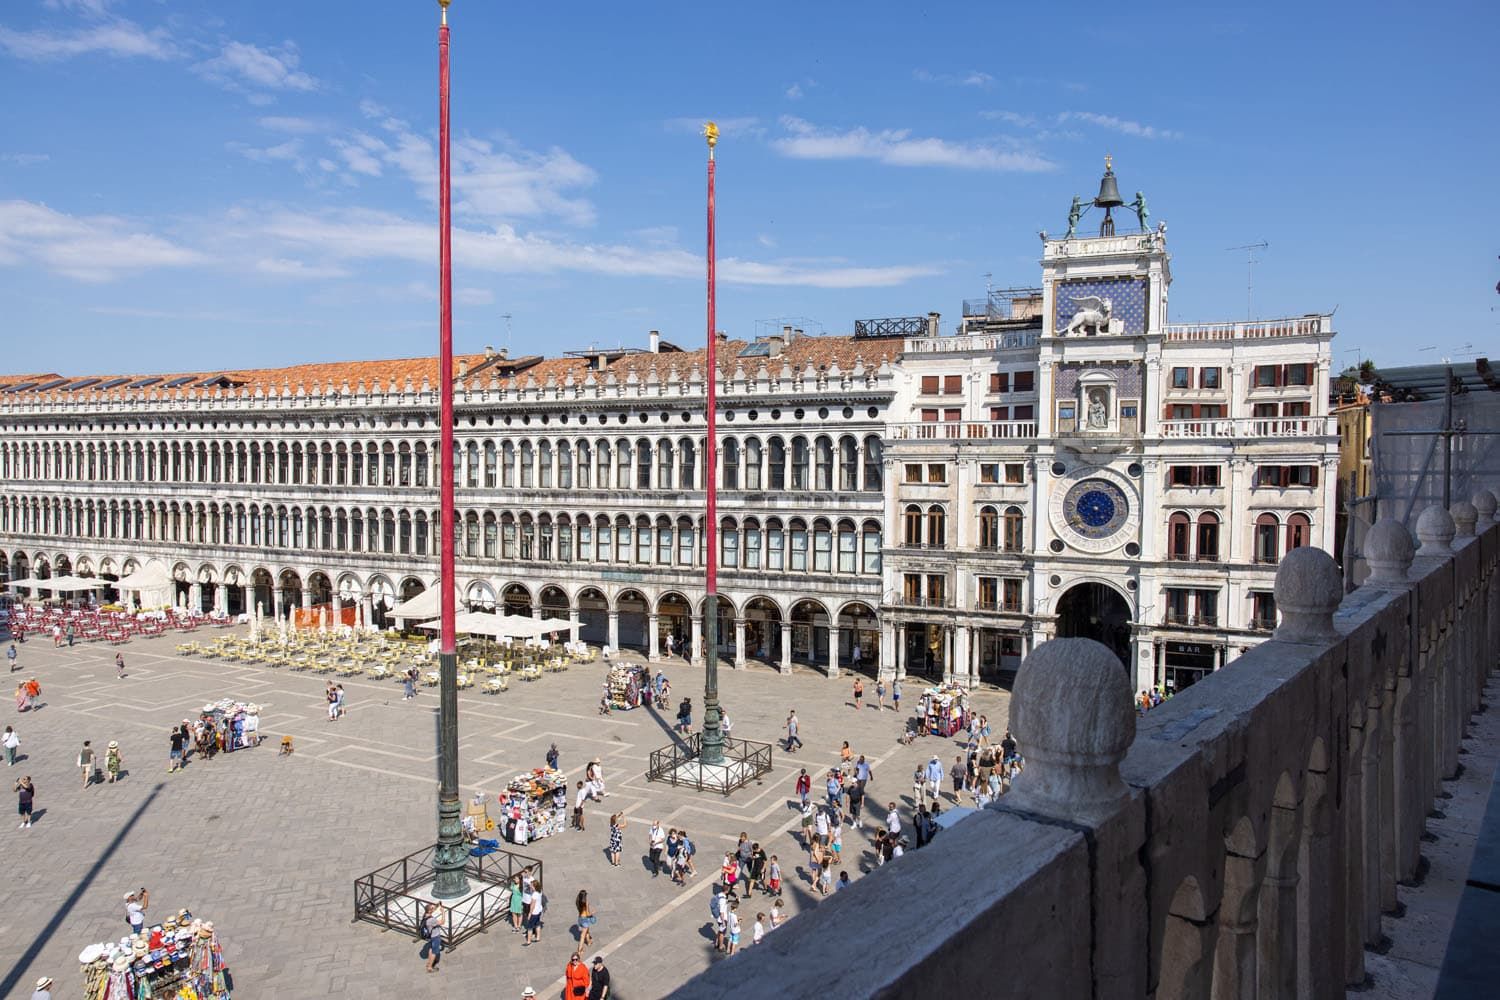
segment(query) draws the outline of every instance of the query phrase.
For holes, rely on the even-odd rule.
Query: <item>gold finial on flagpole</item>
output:
[[[718,126],[712,121],[707,121],[703,128],[702,133],[706,138],[710,153],[710,157],[712,157],[714,148],[718,142],[719,134]]]
[[[442,24],[446,26],[446,12],[451,0],[438,0],[439,4],[442,9]]]

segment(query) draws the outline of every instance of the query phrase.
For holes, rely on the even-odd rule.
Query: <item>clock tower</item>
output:
[[[1139,627],[1150,593],[1140,567],[1154,549],[1155,464],[1147,456],[1147,442],[1157,434],[1159,401],[1150,398],[1160,366],[1170,272],[1164,225],[1149,230],[1144,196],[1125,206],[1109,161],[1094,208],[1102,211],[1098,236],[1073,233],[1083,215],[1076,198],[1067,236],[1052,239],[1043,233],[1043,327],[1038,344],[1038,512],[1035,546],[1042,567],[1034,586],[1040,631],[1054,637],[1093,637],[1114,649],[1133,677],[1150,669],[1150,645],[1141,663]],[[1116,234],[1112,209],[1134,208],[1141,231]]]

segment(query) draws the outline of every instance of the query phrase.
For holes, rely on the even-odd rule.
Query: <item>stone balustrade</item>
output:
[[[1495,497],[1483,492],[1468,502],[1422,512],[1416,540],[1394,519],[1377,522],[1366,540],[1371,579],[1346,597],[1333,559],[1319,549],[1296,549],[1279,564],[1275,589],[1282,620],[1273,637],[1141,718],[1132,709],[1130,685],[1113,654],[1089,639],[1057,639],[1039,646],[1019,669],[1010,720],[1028,762],[1010,795],[943,832],[933,844],[877,870],[681,988],[682,998],[1029,996],[1077,998],[1336,998],[1365,979],[1365,947],[1380,944],[1381,914],[1397,910],[1397,883],[1421,877],[1424,823],[1442,795],[1440,782],[1459,773],[1459,742],[1500,649],[1500,540]]]

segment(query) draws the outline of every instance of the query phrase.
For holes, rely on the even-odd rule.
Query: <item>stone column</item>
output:
[[[608,612],[607,645],[618,652],[619,648],[619,612],[613,609]]]
[[[906,639],[906,624],[902,623],[895,626],[894,631],[896,641],[892,656],[894,678],[904,678],[906,674],[905,663]]]
[[[839,677],[839,627],[835,624],[831,623],[827,629],[828,644],[827,661],[827,677],[833,679]]]
[[[690,620],[690,654],[692,663],[703,663],[705,654],[703,630],[702,628],[703,620],[701,615],[691,615]]]
[[[880,627],[880,643],[878,669],[878,678],[888,680],[896,676],[895,643],[896,628],[890,621],[882,619]]]
[[[649,613],[647,617],[647,655],[648,661],[660,661],[658,627],[659,629],[659,616],[655,613]]]
[[[734,638],[735,650],[733,667],[740,670],[746,666],[745,627],[745,619],[737,617],[734,620]]]
[[[255,612],[254,601],[254,595],[252,587],[249,583],[241,584],[242,602],[242,610],[253,620]]]
[[[954,643],[955,655],[955,669],[954,674],[957,682],[966,688],[971,689],[977,686],[977,682],[971,661],[971,629],[967,626],[960,626],[956,628]]]
[[[792,673],[791,648],[791,624],[784,621],[781,624],[781,652],[779,670],[783,675]]]
[[[202,587],[200,582],[195,582],[190,585],[189,592],[189,608],[192,612],[201,614],[203,610],[202,603]]]
[[[367,593],[360,597],[360,601],[361,615],[364,628],[370,630],[374,630],[373,613],[373,600],[371,595]]]

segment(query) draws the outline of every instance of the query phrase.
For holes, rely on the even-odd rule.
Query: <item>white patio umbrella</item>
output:
[[[411,599],[397,604],[386,612],[388,618],[408,620],[424,620],[440,614],[440,591],[435,588],[429,588]],[[462,607],[464,598],[455,590],[455,607]]]
[[[94,578],[83,578],[70,575],[66,575],[44,581],[45,587],[56,592],[75,592],[99,589],[109,586],[108,582]]]

